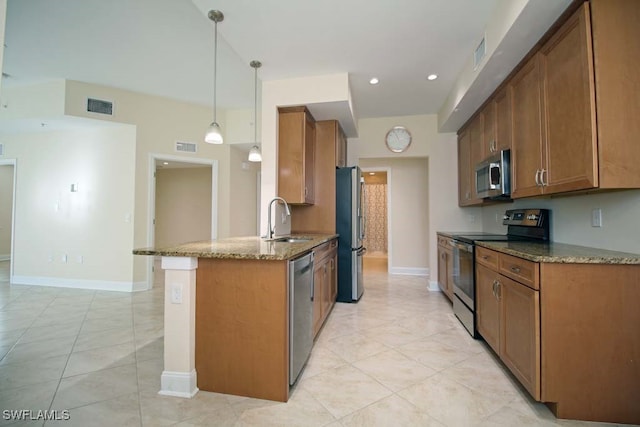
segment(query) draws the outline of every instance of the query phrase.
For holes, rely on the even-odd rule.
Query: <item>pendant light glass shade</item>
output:
[[[221,132],[220,126],[216,122],[212,122],[209,127],[205,135],[205,142],[212,144],[223,144],[223,138]]]
[[[213,21],[215,26],[214,53],[214,83],[213,106],[214,113],[212,122],[207,130],[205,137],[205,142],[213,144],[223,144],[223,139],[220,128],[216,118],[216,105],[217,61],[217,24],[225,19],[223,13],[217,10],[210,10],[208,14],[209,19]]]
[[[262,65],[260,61],[254,60],[250,62],[250,66],[254,69],[254,145],[249,152],[248,160],[252,162],[262,162],[262,157],[261,152],[258,144],[257,137],[257,71]]]
[[[262,160],[262,156],[260,150],[260,148],[256,145],[255,145],[250,149],[249,153],[248,160],[252,162],[261,162]]]

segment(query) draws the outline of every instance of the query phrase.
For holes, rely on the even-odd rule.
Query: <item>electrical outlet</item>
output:
[[[171,287],[171,303],[176,304],[181,304],[182,302],[182,285],[180,284],[173,284]]]
[[[592,227],[602,227],[602,210],[599,208],[597,208],[592,210],[592,216],[591,223]]]
[[[475,219],[476,221],[475,215],[473,215],[471,214],[467,216],[467,218],[469,223],[475,223]]]

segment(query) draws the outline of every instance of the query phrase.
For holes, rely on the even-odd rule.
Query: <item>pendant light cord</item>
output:
[[[218,22],[214,21],[215,34],[214,37],[214,88],[213,105],[214,113],[213,122],[217,124],[217,105],[216,101],[217,89],[217,36],[218,38],[217,26]]]
[[[258,68],[257,65],[254,69],[254,143],[257,143],[257,72]]]

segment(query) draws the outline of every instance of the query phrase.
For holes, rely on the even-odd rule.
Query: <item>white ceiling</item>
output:
[[[248,64],[253,58],[263,62],[258,78],[268,80],[344,72],[349,72],[354,108],[359,118],[438,113],[463,67],[469,60],[499,0],[212,0],[8,0],[3,73],[9,74],[2,85],[12,86],[55,78],[63,78],[100,84],[213,106],[214,23],[205,16],[210,9],[220,9],[226,18],[218,25],[218,108],[253,108],[253,70]],[[536,0],[541,9],[560,0]],[[375,75],[381,83],[372,87],[367,81]],[[436,81],[427,81],[426,76],[432,73],[440,75]]]

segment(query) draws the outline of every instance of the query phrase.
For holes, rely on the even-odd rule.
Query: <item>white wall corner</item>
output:
[[[437,281],[429,281],[428,287],[428,291],[435,292],[441,292],[441,290],[439,286]]]
[[[192,372],[183,372],[163,371],[161,378],[161,389],[157,394],[168,396],[186,398],[192,398],[199,390],[197,387],[197,374],[195,370],[190,371]]]

